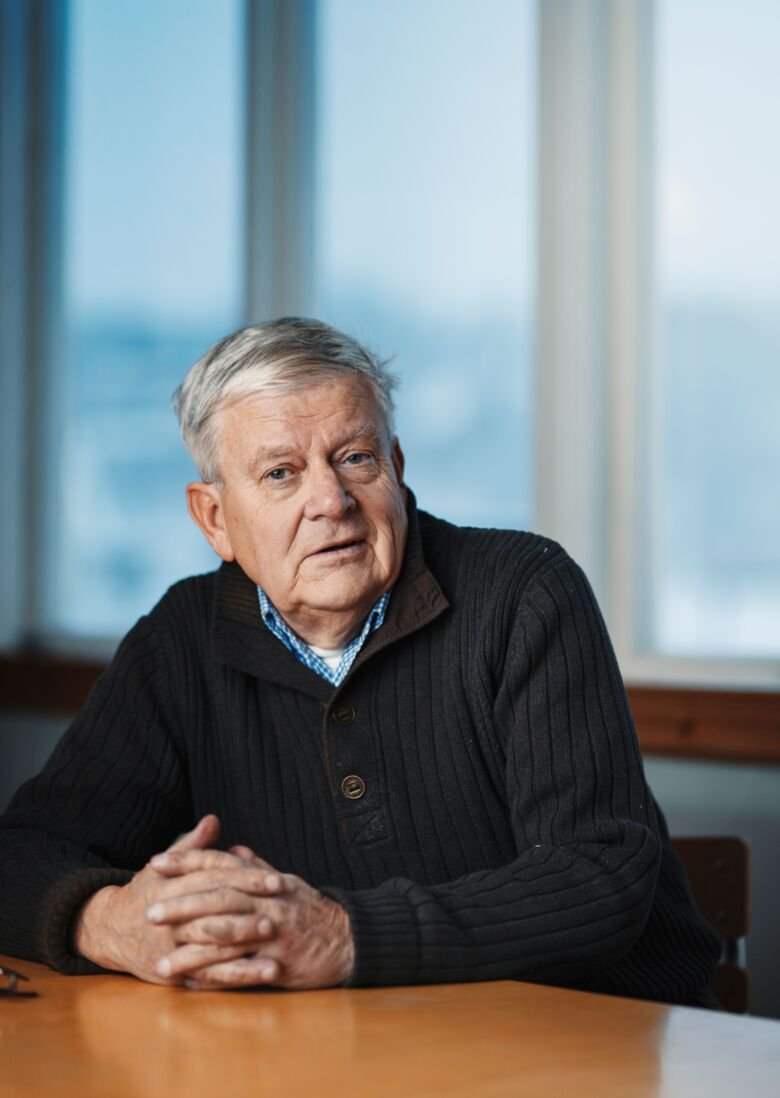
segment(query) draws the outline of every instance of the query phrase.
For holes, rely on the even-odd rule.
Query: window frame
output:
[[[653,196],[653,56],[654,2],[538,0],[539,62],[536,415],[536,529],[560,540],[587,571],[604,609],[627,681],[778,689],[780,659],[666,657],[649,651],[647,641],[652,560],[649,524],[656,509],[658,478],[651,466],[653,415],[640,415],[657,400],[652,238]],[[0,318],[0,454],[5,472],[2,487],[4,569],[0,571],[0,644],[7,648],[41,645],[74,652],[84,647],[41,630],[47,590],[43,546],[56,545],[51,480],[46,474],[57,448],[58,251],[62,163],[65,0],[8,0],[0,8],[0,151],[5,168],[0,179],[0,227],[2,231]],[[247,64],[246,277],[245,315],[248,320],[308,310],[313,293],[314,116],[316,0],[245,0]]]
[[[780,658],[667,656],[650,648],[650,632],[653,571],[652,525],[659,515],[658,416],[660,370],[654,247],[654,37],[657,15],[655,0],[585,0],[577,5],[561,0],[540,2],[540,137],[537,392],[537,529],[560,540],[584,567],[601,601],[624,677],[628,682],[773,690],[780,686]],[[572,421],[572,393],[584,411]]]
[[[0,7],[0,71],[3,75],[0,102],[0,163],[6,166],[0,174],[0,267],[0,360],[4,364],[0,384],[0,430],[4,473],[0,490],[0,506],[6,518],[4,567],[0,572],[0,645],[37,642],[45,605],[50,594],[45,555],[58,550],[55,485],[47,473],[59,450],[61,377],[55,367],[61,331],[59,288],[62,210],[65,29],[67,9],[55,0],[27,4],[22,0],[11,0]]]

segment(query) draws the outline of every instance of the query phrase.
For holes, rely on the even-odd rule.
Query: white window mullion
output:
[[[652,494],[658,484],[647,457],[656,452],[653,441],[656,374],[653,370],[652,235],[654,167],[652,141],[654,4],[609,0],[609,52],[607,106],[608,194],[607,248],[607,355],[605,360],[608,418],[606,475],[608,498],[603,536],[608,576],[604,602],[614,642],[623,662],[630,658],[647,628],[655,508]]]
[[[258,321],[282,314],[309,314],[313,297],[314,73],[315,0],[247,0],[247,179],[246,202],[247,236],[245,309],[248,321]]]
[[[544,0],[539,5],[539,212],[537,313],[536,440],[536,529],[560,541],[585,569],[600,594],[606,585],[604,526],[606,444],[604,425],[604,337],[605,241],[608,215],[605,180],[605,84],[607,64],[606,8],[602,0]]]

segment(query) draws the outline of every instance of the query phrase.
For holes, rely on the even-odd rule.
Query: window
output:
[[[15,516],[0,532],[9,566],[0,572],[3,639],[120,635],[177,577],[216,563],[183,509],[182,489],[191,472],[167,404],[170,392],[207,343],[244,320],[292,312],[319,314],[393,359],[401,380],[399,422],[410,484],[423,506],[459,522],[528,527],[561,540],[596,586],[627,678],[758,685],[778,682],[780,593],[780,370],[780,241],[774,207],[780,175],[771,107],[780,89],[771,50],[780,29],[776,3],[755,0],[748,20],[737,0],[571,3],[567,0],[360,0],[143,0],[54,0],[34,6],[11,0],[0,6],[0,324],[0,405],[3,512]]]
[[[780,183],[780,149],[776,137],[776,104],[780,94],[777,45],[780,40],[780,9],[774,0],[754,0],[748,11],[736,0],[709,3],[667,0],[659,5],[657,64],[658,130],[658,270],[661,371],[659,441],[660,504],[656,516],[656,592],[653,637],[656,648],[673,655],[780,656],[780,222],[776,210]]]
[[[242,317],[242,91],[243,5],[237,0],[134,0],[71,0],[67,7],[63,245],[63,318],[60,459],[56,466],[58,548],[49,555],[50,594],[47,626],[57,632],[86,635],[119,635],[179,577],[213,567],[216,559],[186,514],[183,490],[193,468],[179,440],[168,398],[186,370],[215,338],[238,326]]]
[[[776,500],[780,464],[778,344],[777,220],[773,211],[778,172],[771,111],[777,79],[770,57],[778,20],[773,4],[757,5],[748,21],[737,3],[706,4],[676,0],[658,4],[540,4],[540,141],[536,526],[562,541],[584,565],[602,602],[625,676],[631,681],[766,685],[778,682],[776,613],[780,588],[780,512]]]
[[[462,0],[402,0],[391,4],[320,0],[317,9],[315,128],[317,152],[315,198],[316,312],[394,359],[402,383],[398,398],[400,438],[407,456],[407,479],[422,505],[454,521],[518,527],[531,524],[532,443],[531,380],[534,241],[532,192],[535,176],[535,5],[529,0],[493,0],[486,6]]]

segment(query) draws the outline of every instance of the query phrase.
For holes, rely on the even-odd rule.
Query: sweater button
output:
[[[333,710],[333,718],[339,725],[348,725],[354,722],[356,715],[356,710],[351,704],[343,702],[336,705]]]
[[[341,789],[343,794],[347,799],[354,800],[360,799],[364,795],[366,788],[366,783],[359,775],[348,775],[341,781]]]

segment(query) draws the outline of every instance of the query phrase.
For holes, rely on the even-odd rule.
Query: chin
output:
[[[311,607],[326,611],[341,612],[352,610],[364,604],[368,606],[367,613],[383,592],[384,588],[380,585],[371,584],[359,587],[349,583],[344,576],[344,582],[339,582],[336,576],[330,582],[318,586],[312,591],[309,603]]]

